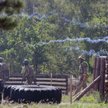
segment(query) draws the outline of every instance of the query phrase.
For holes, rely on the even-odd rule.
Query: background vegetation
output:
[[[25,6],[20,12],[21,16],[19,16],[18,25],[15,29],[7,31],[3,30],[0,31],[0,55],[3,56],[8,63],[10,68],[10,72],[20,72],[22,63],[25,57],[29,59],[31,64],[34,66],[36,73],[48,73],[52,72],[53,73],[68,74],[73,73],[71,74],[77,75],[78,73],[78,59],[77,59],[80,54],[84,54],[86,56],[90,66],[90,71],[92,72],[93,67],[93,63],[94,61],[92,59],[94,55],[98,56],[99,55],[108,55],[107,48],[108,50],[108,36],[107,38],[108,32],[108,13],[107,8],[108,10],[107,0],[25,0]]]

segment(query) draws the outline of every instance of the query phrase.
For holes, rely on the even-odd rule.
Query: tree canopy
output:
[[[0,3],[0,28],[3,29],[11,29],[17,26],[18,22],[18,15],[21,11],[22,7],[24,6],[22,0],[1,0]]]
[[[61,74],[65,73],[67,74],[72,73],[76,75],[77,75],[79,71],[78,68],[78,59],[77,59],[80,54],[84,54],[87,58],[88,61],[92,71],[93,67],[93,61],[91,60],[92,56],[97,55],[95,56],[104,55],[108,55],[108,50],[107,52],[108,46],[108,29],[107,24],[108,26],[108,22],[107,18],[108,18],[107,12],[108,4],[107,6],[108,1],[96,0],[25,0],[25,6],[23,12],[24,13],[26,17],[22,18],[20,18],[20,21],[18,25],[12,32],[8,31],[2,31],[0,37],[0,55],[1,55],[6,58],[6,59],[10,64],[11,72],[16,71],[20,72],[20,70],[21,64],[24,58],[29,58],[30,62],[34,67],[37,72],[48,73],[50,72],[55,73],[61,73]],[[6,13],[8,17],[10,17],[20,12],[18,8],[18,11],[14,11],[12,12]],[[20,5],[20,6],[22,7],[21,3]],[[3,9],[1,12],[4,11]],[[6,0],[9,1],[11,0]],[[1,26],[4,27],[6,26]]]

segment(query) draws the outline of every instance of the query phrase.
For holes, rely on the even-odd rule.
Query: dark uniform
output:
[[[23,76],[23,80],[26,80],[27,82],[27,84],[32,84],[32,81],[35,81],[34,73],[33,69],[29,64],[28,60],[26,58],[23,63],[24,67],[23,65],[21,72]]]
[[[82,88],[83,89],[87,87],[87,83],[88,73],[89,69],[88,71],[88,64],[85,60],[83,56],[80,56],[79,59],[80,63],[79,67],[80,75],[80,79],[76,89],[75,94],[79,92],[81,89]]]
[[[1,56],[0,59],[0,102],[2,98],[2,94],[4,86],[5,81],[9,79],[9,70],[7,64],[5,63],[3,58]]]
[[[9,70],[7,65],[4,61],[3,63],[3,59],[4,58],[0,57],[0,80],[1,78],[4,82],[5,81],[9,79]]]

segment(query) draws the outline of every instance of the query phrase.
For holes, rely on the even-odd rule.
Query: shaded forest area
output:
[[[18,26],[12,30],[7,31],[5,30],[1,30],[0,33],[0,55],[4,57],[6,61],[9,65],[11,73],[12,72],[20,72],[21,70],[21,66],[24,59],[24,58],[28,58],[29,59],[31,64],[34,66],[36,73],[48,73],[52,72],[53,73],[68,74],[72,73],[72,74],[76,75],[79,73],[78,66],[78,56],[82,54],[86,56],[89,63],[90,68],[90,72],[92,72],[94,59],[95,56],[103,55],[108,55],[107,49],[108,49],[108,13],[108,1],[106,0],[24,0],[25,4],[25,7],[21,10],[19,15],[18,16],[19,20],[18,21]]]

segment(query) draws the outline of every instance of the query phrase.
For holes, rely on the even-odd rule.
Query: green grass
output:
[[[75,102],[71,104],[69,103],[63,103],[56,105],[58,104],[51,104],[53,105],[49,104],[6,104],[2,105],[1,103],[0,108],[108,108],[108,104],[100,103],[85,103],[79,102]]]
[[[72,102],[74,103],[70,104],[70,98],[69,94],[67,97],[67,95],[63,95],[62,100],[63,101],[59,104],[40,104],[42,103],[37,104],[33,103],[29,104],[19,104],[15,103],[17,104],[12,104],[8,103],[0,104],[0,108],[108,108],[108,104],[106,104],[103,102],[99,102],[99,96],[98,92],[93,92],[89,95],[87,95],[81,98],[80,101]]]

